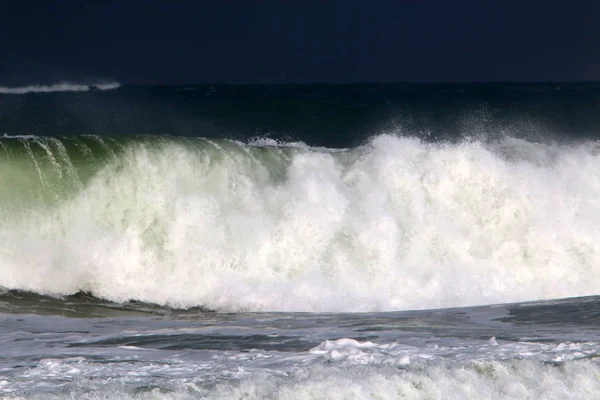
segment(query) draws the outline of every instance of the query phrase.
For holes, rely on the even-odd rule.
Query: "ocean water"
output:
[[[600,390],[600,135],[600,84],[485,84],[243,85],[132,86],[106,82],[0,87],[0,398],[18,399],[595,399]]]

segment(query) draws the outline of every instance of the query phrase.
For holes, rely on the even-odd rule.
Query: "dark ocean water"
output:
[[[0,398],[174,399],[201,398],[455,399],[595,399],[600,388],[600,319],[598,293],[600,279],[600,83],[558,83],[438,84],[121,86],[111,83],[96,85],[67,84],[0,89]]]
[[[67,91],[50,91],[20,95],[0,95],[0,124],[3,134],[44,136],[92,134],[101,135],[164,134],[168,135],[246,140],[255,137],[267,137],[288,141],[301,141],[309,145],[335,148],[356,146],[372,136],[391,130],[432,140],[455,140],[468,136],[493,138],[506,135],[542,140],[596,139],[600,122],[600,83],[496,83],[492,84],[440,84],[248,85],[125,86],[113,90],[71,92]]]

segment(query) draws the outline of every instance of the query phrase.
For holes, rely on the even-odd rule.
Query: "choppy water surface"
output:
[[[491,398],[538,398],[551,395],[557,398],[588,398],[598,388],[600,337],[599,299],[594,297],[557,301],[425,311],[339,314],[289,313],[242,313],[226,314],[197,310],[179,311],[138,304],[119,305],[81,296],[62,301],[23,293],[6,293],[2,298],[0,365],[0,393],[8,397],[49,398],[302,398],[309,395],[318,398],[397,398],[403,395],[413,398],[476,398],[484,393]]]

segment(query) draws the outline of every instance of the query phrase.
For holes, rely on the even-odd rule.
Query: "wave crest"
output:
[[[122,85],[117,82],[105,82],[93,84],[87,84],[68,82],[61,82],[50,85],[31,85],[15,87],[8,87],[0,86],[0,94],[18,94],[37,93],[60,92],[82,92],[94,90],[112,90],[117,89]]]

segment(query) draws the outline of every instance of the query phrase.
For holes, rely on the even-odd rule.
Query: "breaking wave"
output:
[[[226,140],[168,138],[50,137],[5,137],[0,140],[0,287],[61,296],[82,291],[115,301],[137,300],[178,307],[202,306],[223,311],[258,310],[299,311],[367,311],[450,307],[596,294],[600,283],[600,152],[595,142],[553,146],[509,138],[494,142],[426,143],[414,138],[380,135],[358,148],[334,151],[297,144],[289,146],[257,141],[250,145]]]

